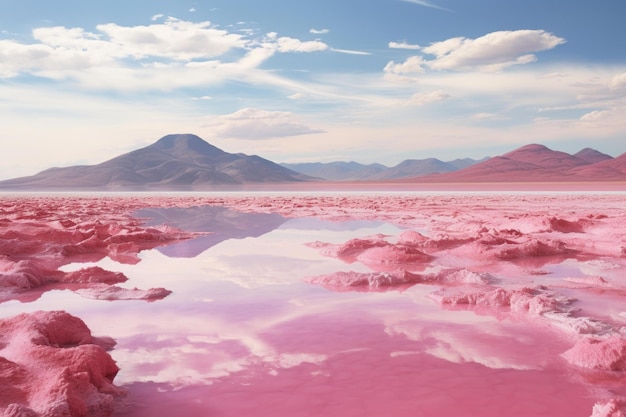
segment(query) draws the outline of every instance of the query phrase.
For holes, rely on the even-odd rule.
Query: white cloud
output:
[[[108,36],[108,43],[119,47],[119,58],[128,56],[136,58],[153,57],[161,57],[184,61],[195,59],[204,59],[219,56],[234,48],[241,48],[245,46],[245,42],[240,35],[230,33],[212,26],[210,22],[193,23],[172,18],[168,18],[163,24],[155,24],[148,26],[142,26],[126,27],[111,23],[96,26],[98,30]]]
[[[320,41],[303,41],[289,37],[278,37],[274,32],[261,39],[252,39],[217,28],[209,22],[190,22],[168,17],[164,22],[143,26],[121,26],[113,23],[98,25],[96,32],[89,32],[81,28],[51,27],[36,28],[32,36],[39,42],[30,44],[7,40],[0,40],[0,78],[9,78],[22,74],[75,83],[84,88],[100,90],[111,89],[122,91],[154,90],[159,91],[169,91],[183,87],[205,86],[231,80],[256,85],[260,83],[293,89],[294,83],[281,76],[258,68],[276,53],[302,53],[328,50],[329,46]],[[163,17],[155,14],[155,20]]]
[[[537,60],[534,53],[551,49],[565,42],[564,39],[542,30],[519,30],[515,31],[503,31],[493,32],[475,39],[457,37],[434,43],[421,49],[423,53],[434,56],[434,59],[425,59],[420,56],[409,57],[404,63],[398,64],[392,61],[385,66],[385,73],[400,74],[419,73],[424,71],[424,67],[435,70],[471,71],[475,70],[489,72],[498,71],[511,66],[531,63]]]
[[[264,42],[261,44],[266,48],[276,48],[280,53],[299,52],[317,52],[329,49],[328,45],[318,40],[310,41],[302,41],[298,39],[289,37],[278,37],[277,32],[270,32],[265,35]]]
[[[408,74],[423,73],[425,70],[426,61],[420,56],[413,56],[410,57],[402,63],[396,63],[393,61],[391,61],[385,66],[384,71],[387,74],[401,74],[399,75]]]
[[[162,19],[164,16],[164,14],[156,14],[151,17],[151,21],[156,21]]]
[[[329,49],[328,45],[322,42],[317,40],[313,41],[301,41],[297,39],[288,37],[281,37],[276,40],[278,47],[278,51],[283,53],[288,52],[314,52],[323,51]]]
[[[603,118],[607,116],[609,112],[605,110],[603,111],[593,111],[585,114],[579,119],[582,121],[595,121]]]
[[[331,31],[328,29],[319,29],[312,28],[309,32],[313,34],[327,34]]]
[[[453,70],[502,68],[513,65],[532,62],[536,59],[532,53],[551,49],[565,42],[564,39],[542,30],[520,30],[516,31],[503,31],[493,32],[475,39],[461,38],[455,38],[433,44],[423,49],[425,53],[436,56],[435,61],[429,61],[429,68],[443,70],[448,69]]]
[[[392,49],[403,49],[418,50],[422,48],[419,45],[415,44],[410,44],[406,42],[393,42],[393,41],[388,43],[388,47]]]
[[[267,111],[254,108],[243,108],[233,113],[219,117],[202,126],[208,128],[212,131],[215,136],[225,138],[250,139],[269,139],[304,135],[324,132],[319,129],[313,129],[298,121],[294,114],[289,112],[275,111]]]
[[[27,44],[9,40],[0,41],[0,77],[6,78],[22,74],[29,74],[58,80],[62,79],[89,80],[89,84],[94,85],[94,76],[110,70],[110,74],[97,80],[103,84],[110,84],[120,80],[126,75],[135,80],[126,80],[122,87],[126,87],[144,75],[145,69],[160,62],[176,61],[185,62],[196,59],[205,61],[234,49],[243,49],[247,43],[241,36],[214,28],[209,22],[194,23],[168,18],[165,23],[146,26],[125,27],[114,24],[97,25],[98,33],[88,32],[81,28],[49,27],[33,29],[33,37],[39,43]]]
[[[355,55],[368,56],[372,54],[370,53],[365,51],[361,51],[344,49],[331,48],[331,51],[344,54]]]
[[[355,55],[367,56],[371,55],[371,53],[364,51],[351,50],[343,49],[331,48],[331,51],[344,54]]]

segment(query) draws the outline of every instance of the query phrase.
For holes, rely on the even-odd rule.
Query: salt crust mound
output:
[[[362,289],[366,288],[371,291],[382,290],[386,290],[395,287],[405,288],[414,284],[443,284],[448,285],[471,284],[486,284],[493,279],[488,273],[477,273],[464,269],[447,269],[431,274],[417,274],[401,269],[392,271],[386,272],[338,272],[330,274],[305,278],[306,282],[323,286],[327,288],[340,291],[348,289]]]
[[[326,288],[340,290],[353,288],[358,289],[383,290],[393,287],[410,285],[421,281],[421,276],[405,271],[383,272],[377,272],[365,273],[349,271],[350,272],[337,272],[332,274],[306,278],[305,281],[314,284],[322,285]]]
[[[163,299],[173,292],[163,288],[151,288],[147,290],[143,290],[135,288],[131,289],[122,288],[118,286],[101,285],[101,286],[87,288],[77,290],[76,292],[85,297],[94,299],[111,301],[116,300],[141,300],[154,301]]]
[[[573,300],[557,293],[550,291],[545,287],[541,286],[533,288],[526,287],[518,289],[507,289],[489,286],[475,286],[471,288],[463,288],[453,291],[449,288],[445,288],[430,294],[430,297],[445,306],[476,306],[481,312],[490,311],[496,316],[502,312],[501,308],[507,308],[510,312],[524,316],[538,318],[555,327],[573,335],[594,334],[606,334],[613,331],[612,326],[588,317],[577,317],[571,314],[576,311],[569,306]]]
[[[626,340],[617,335],[612,335],[606,338],[589,337],[582,338],[570,349],[561,355],[569,362],[579,367],[597,370],[614,371],[626,371]]]
[[[83,321],[63,311],[39,312],[0,319],[0,384],[3,390],[0,396],[0,415],[7,417],[103,417],[112,414],[114,398],[124,393],[113,385],[113,380],[119,369],[104,347],[112,347],[112,340],[94,338]]]

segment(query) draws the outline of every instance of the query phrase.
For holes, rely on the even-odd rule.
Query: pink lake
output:
[[[130,278],[120,288],[165,288],[172,293],[158,300],[97,300],[68,285],[54,285],[27,303],[23,294],[0,304],[1,318],[42,310],[63,310],[82,319],[96,336],[109,336],[118,343],[109,353],[121,368],[113,383],[127,392],[116,399],[114,417],[191,415],[202,416],[501,416],[618,416],[600,408],[611,403],[618,412],[626,393],[626,359],[616,358],[611,369],[575,364],[563,354],[585,338],[626,337],[626,212],[626,195],[619,193],[564,195],[479,193],[469,195],[405,193],[259,195],[151,197],[132,205],[131,214],[149,226],[164,224],[189,232],[202,232],[196,238],[140,251],[138,263],[120,263],[109,256],[60,265],[65,273],[94,265]],[[351,285],[336,279],[338,271],[363,279],[365,283]],[[411,282],[380,285],[380,279],[408,276],[416,277]],[[381,259],[390,247],[411,261]]]

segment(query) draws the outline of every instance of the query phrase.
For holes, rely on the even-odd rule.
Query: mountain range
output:
[[[431,175],[415,180],[421,182],[443,183],[506,182],[576,182],[599,181],[626,181],[626,153],[615,158],[590,148],[586,148],[574,154],[552,150],[543,145],[537,144],[530,144],[499,156],[494,157],[458,171],[437,175]]]
[[[377,163],[365,165],[354,162],[306,163],[284,163],[280,165],[293,170],[314,177],[332,181],[362,181],[393,180],[397,179],[419,177],[431,174],[453,172],[470,166],[488,159],[476,160],[469,158],[461,159],[445,162],[435,158],[425,159],[408,159],[391,168]]]
[[[0,189],[68,190],[163,189],[211,189],[217,186],[235,186],[243,184],[296,183],[309,182],[359,182],[382,183],[387,182],[410,183],[570,182],[605,181],[626,181],[626,153],[615,158],[590,148],[586,148],[574,154],[552,150],[540,144],[530,144],[502,155],[477,161],[469,158],[445,162],[434,158],[422,159],[408,159],[393,167],[376,164],[363,165],[356,162],[342,162],[299,164],[278,164],[255,155],[227,153],[193,134],[175,134],[165,136],[151,145],[119,156],[99,164],[52,168],[31,176],[0,181]]]

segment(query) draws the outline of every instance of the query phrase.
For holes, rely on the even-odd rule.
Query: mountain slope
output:
[[[163,137],[153,144],[130,152],[96,165],[54,168],[43,171],[35,175],[0,182],[1,188],[52,188],[56,189],[73,188],[105,188],[128,187],[171,188],[186,186],[199,187],[212,185],[274,182],[291,182],[311,179],[258,156],[227,153],[212,145],[197,136],[189,134],[176,134]]]

